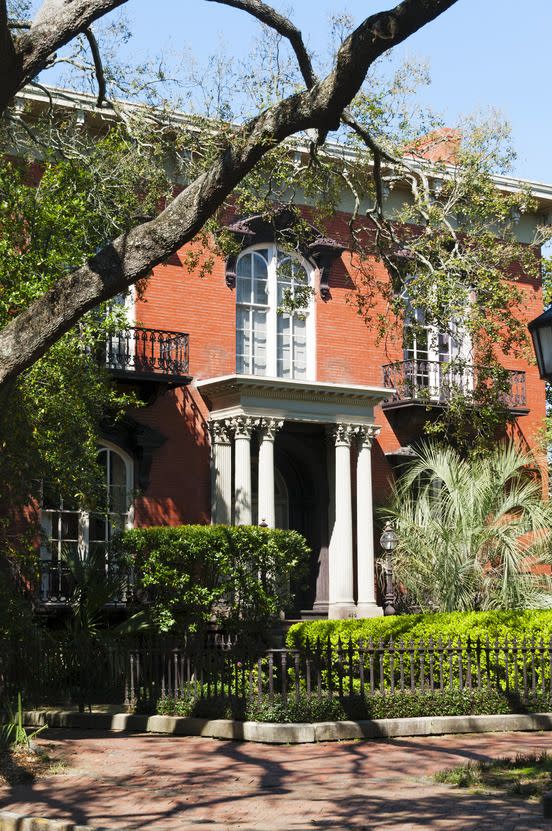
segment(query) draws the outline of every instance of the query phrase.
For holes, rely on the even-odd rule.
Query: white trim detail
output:
[[[313,380],[316,376],[316,325],[314,295],[311,296],[303,314],[279,314],[279,259],[289,260],[305,272],[307,287],[314,291],[317,269],[296,252],[289,252],[273,243],[259,243],[249,247],[240,253],[236,265],[236,373],[264,377],[289,377],[283,375],[283,350],[279,341],[285,334],[279,331],[282,323],[287,322],[289,366],[290,377],[299,380]],[[302,372],[295,351],[302,339],[297,330],[303,330],[304,319],[304,337],[305,363]],[[240,274],[240,264],[247,258],[251,258],[251,276]],[[248,298],[240,293],[241,282],[249,281]],[[247,352],[244,345],[244,330],[249,334]],[[238,328],[241,313],[243,322],[247,317],[247,323]],[[247,372],[241,372],[244,359]],[[237,351],[241,333],[241,350]],[[256,272],[255,263],[263,274]],[[293,283],[289,283],[293,292]]]
[[[268,378],[259,376],[227,375],[196,382],[196,387],[212,408],[211,417],[216,419],[246,416],[258,418],[267,417],[282,420],[323,424],[339,423],[343,421],[353,421],[357,423],[372,424],[374,417],[374,407],[394,394],[395,390],[377,386],[343,385],[313,381],[300,381],[278,378]]]

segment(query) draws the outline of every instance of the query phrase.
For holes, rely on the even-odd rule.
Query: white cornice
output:
[[[47,87],[53,105],[76,111],[81,111],[106,120],[117,120],[117,111],[105,106],[99,109],[96,105],[96,97],[92,94],[53,87]],[[552,185],[538,181],[508,176],[495,175],[491,178],[500,191],[513,193],[528,189],[542,207],[552,207]],[[169,118],[165,112],[158,114],[171,125],[185,127],[192,130],[197,128],[198,122],[205,124],[207,119],[176,111],[172,111]],[[27,88],[16,95],[16,102],[22,103],[49,104],[50,100],[46,92],[38,88]],[[348,147],[337,142],[326,142],[325,149],[328,154],[354,159],[358,157],[360,151]],[[145,115],[152,112],[152,108],[140,103],[117,100],[116,106],[127,111]],[[432,163],[419,159],[408,159],[410,167],[418,167],[431,175]],[[292,139],[293,145],[298,152],[308,152],[307,145],[303,146],[300,140]],[[450,166],[451,173],[454,168]]]

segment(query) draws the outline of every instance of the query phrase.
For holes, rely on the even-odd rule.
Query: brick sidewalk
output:
[[[552,733],[491,734],[293,746],[269,746],[187,737],[171,737],[51,730],[39,743],[68,761],[66,772],[28,784],[0,789],[0,809],[49,818],[69,818],[80,824],[118,828],[149,829],[242,829],[246,831],[305,831],[309,829],[373,829],[393,831],[432,829],[523,831],[527,829],[552,829],[552,823],[543,824],[540,804],[496,797],[483,797],[433,783],[430,776],[438,770],[472,759],[485,759],[522,752],[552,751]]]

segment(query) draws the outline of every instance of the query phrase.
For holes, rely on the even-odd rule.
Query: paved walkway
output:
[[[521,831],[552,828],[542,821],[540,804],[499,797],[483,797],[433,783],[430,777],[436,771],[469,760],[552,750],[552,733],[496,734],[289,746],[269,746],[187,737],[170,737],[52,730],[38,742],[69,762],[65,772],[30,784],[0,789],[0,809],[40,816],[71,819],[77,823],[116,828],[148,829],[196,829],[260,831],[305,831],[309,829],[374,829],[392,831],[419,831],[423,829],[464,829],[472,831]]]

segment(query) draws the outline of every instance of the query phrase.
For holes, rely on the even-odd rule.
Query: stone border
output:
[[[23,714],[25,726],[36,727],[46,724],[50,727],[125,732],[155,733],[168,735],[195,736],[273,744],[295,744],[345,740],[425,736],[449,734],[528,731],[552,731],[552,713],[426,717],[307,723],[280,724],[256,722],[242,722],[224,719],[205,719],[157,715],[152,716],[122,713],[111,714],[98,712],[86,713],[59,710],[29,711]]]
[[[70,821],[22,815],[11,812],[0,812],[0,831],[99,831],[101,830],[88,826],[77,825]]]

